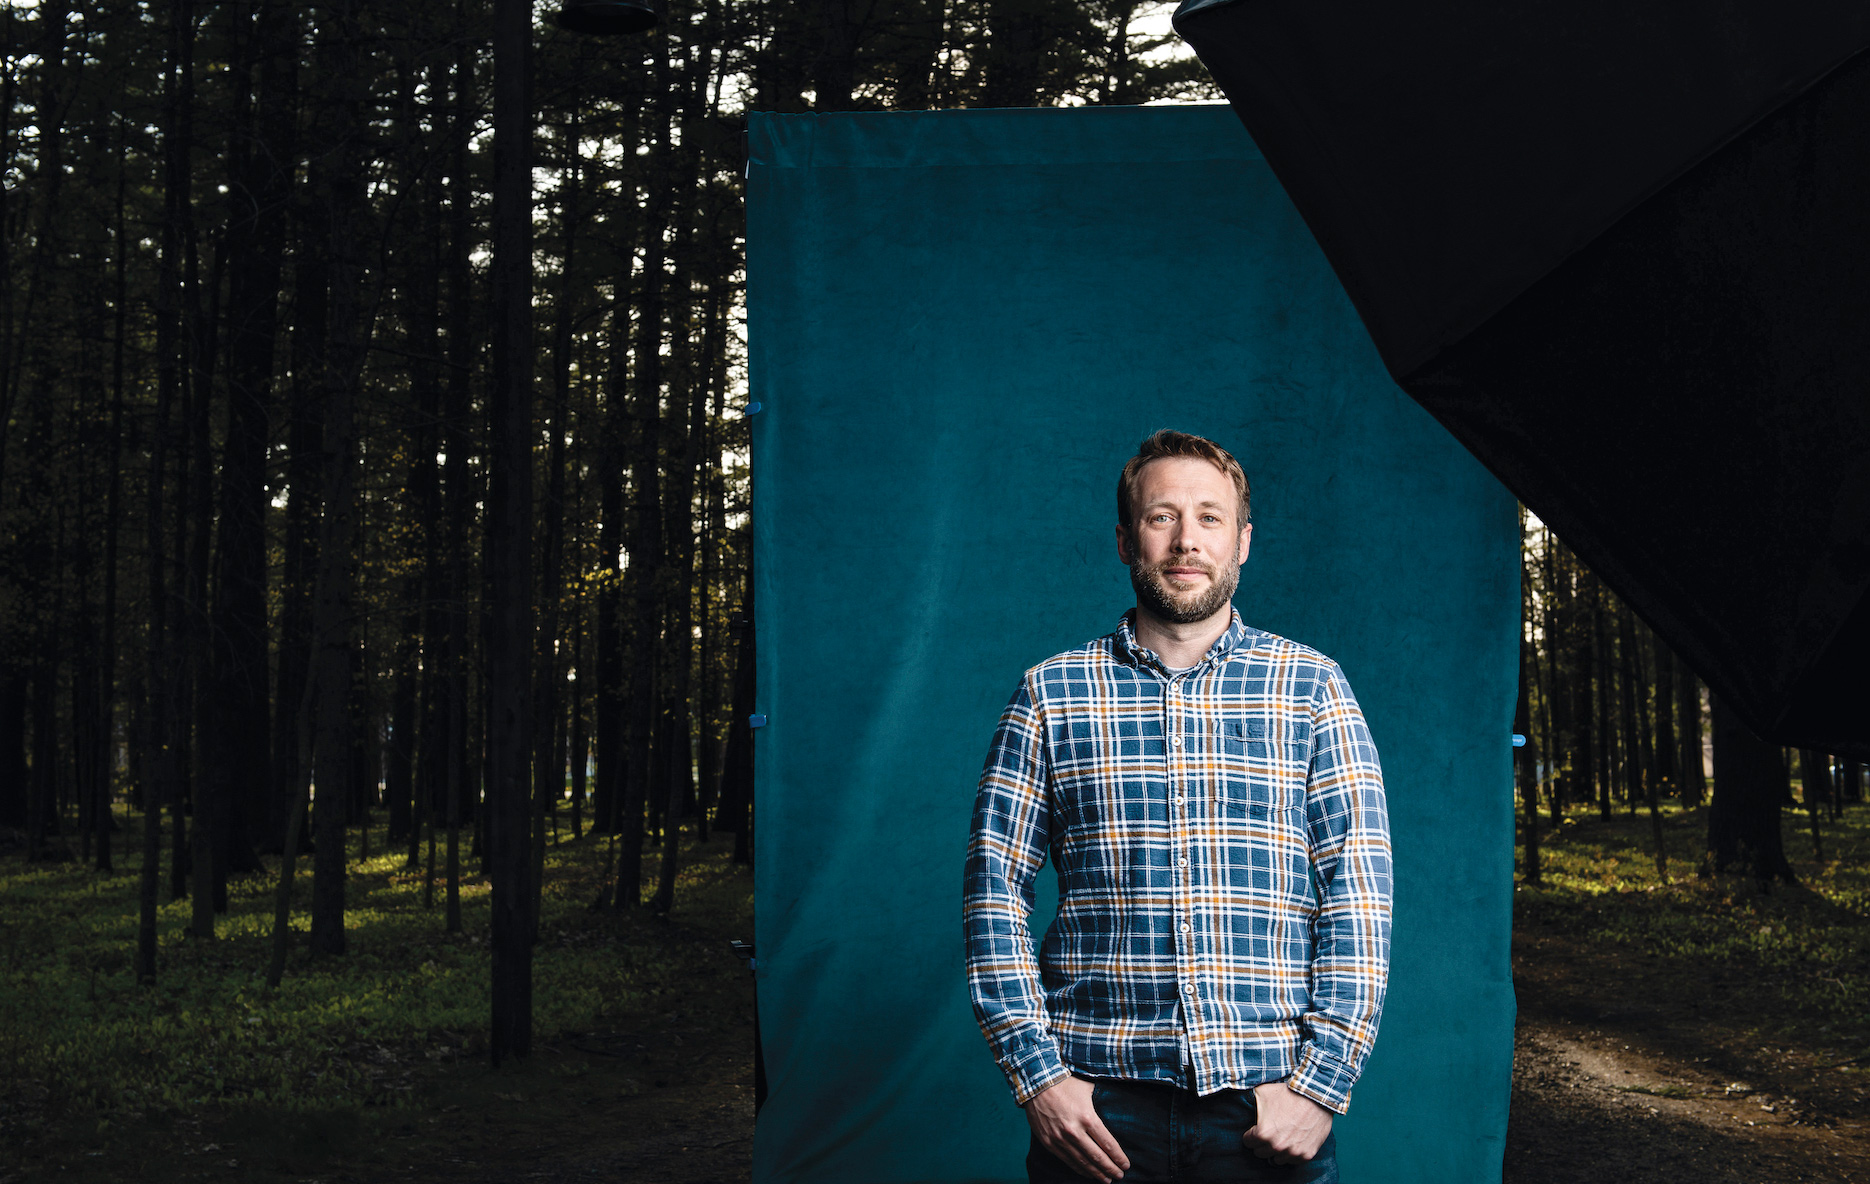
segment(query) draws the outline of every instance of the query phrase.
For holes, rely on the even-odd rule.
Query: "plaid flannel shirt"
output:
[[[1378,753],[1339,666],[1314,650],[1244,625],[1236,612],[1228,629],[1194,668],[1175,674],[1135,641],[1128,615],[1116,632],[1028,670],[1001,719],[980,781],[963,884],[966,962],[975,1014],[1020,1104],[1066,1075],[1185,1082],[1203,1094],[1276,1080],[1341,1114],[1375,1038],[1386,982],[1390,939],[1391,857]],[[1036,957],[1029,927],[1034,878],[1050,852],[1059,879],[1059,911]]]

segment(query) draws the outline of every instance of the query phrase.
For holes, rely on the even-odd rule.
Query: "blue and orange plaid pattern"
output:
[[[1136,642],[1127,616],[1116,632],[1028,670],[1000,720],[980,783],[963,883],[966,961],[976,1016],[1020,1104],[1065,1075],[1179,1082],[1206,1093],[1276,1080],[1341,1114],[1375,1039],[1388,970],[1392,872],[1385,799],[1378,756],[1360,710],[1338,665],[1312,649],[1244,625],[1236,612],[1229,628],[1194,668],[1175,674]],[[1059,881],[1059,912],[1035,958],[1030,927],[1034,878],[1050,853]],[[1182,1071],[1185,1047],[1194,1080]]]

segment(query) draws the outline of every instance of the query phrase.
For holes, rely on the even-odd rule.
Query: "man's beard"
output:
[[[1237,554],[1219,568],[1200,560],[1172,557],[1155,564],[1133,563],[1130,567],[1131,581],[1140,606],[1162,621],[1173,624],[1191,624],[1206,620],[1228,604],[1238,584],[1239,568]],[[1170,587],[1164,572],[1170,567],[1195,567],[1207,572],[1210,579],[1205,591],[1176,592]]]

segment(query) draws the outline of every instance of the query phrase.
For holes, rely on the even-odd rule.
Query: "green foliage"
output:
[[[1665,806],[1665,833],[1672,856],[1667,883],[1657,876],[1648,816],[1620,813],[1608,823],[1585,811],[1568,813],[1559,832],[1541,835],[1542,885],[1519,884],[1515,900],[1516,923],[1533,923],[1572,939],[1573,949],[1617,945],[1654,961],[1656,980],[1600,984],[1605,999],[1649,989],[1685,1007],[1702,1005],[1760,1036],[1839,1050],[1842,1057],[1870,1051],[1870,810],[1849,807],[1840,820],[1824,822],[1825,863],[1812,861],[1808,816],[1788,806],[1781,827],[1801,884],[1764,894],[1749,877],[1698,875],[1706,832],[1706,809],[1685,810]]]
[[[0,931],[0,1103],[66,1115],[89,1111],[103,1118],[190,1110],[209,1103],[254,1104],[278,1111],[329,1114],[353,1107],[405,1107],[434,1086],[438,1069],[483,1050],[490,1004],[487,941],[491,895],[484,879],[462,884],[463,935],[445,934],[441,910],[421,908],[421,872],[404,869],[401,852],[349,863],[347,935],[351,952],[340,958],[311,959],[300,942],[278,993],[263,987],[275,881],[258,877],[234,883],[219,939],[207,944],[187,936],[188,901],[160,907],[160,971],[155,987],[138,987],[131,966],[136,919],[135,857],[128,873],[104,878],[73,863],[31,865],[13,858],[0,865],[0,888],[9,921]],[[546,888],[534,965],[535,1032],[591,1029],[607,1014],[640,1008],[679,982],[686,969],[663,941],[632,942],[631,931],[655,922],[592,912],[603,855],[598,839],[548,848]],[[738,917],[751,932],[751,875],[730,863],[731,835],[692,855],[678,883],[677,912]],[[294,931],[309,929],[309,912],[293,915]]]

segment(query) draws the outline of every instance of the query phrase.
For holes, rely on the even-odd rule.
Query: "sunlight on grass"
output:
[[[310,867],[302,863],[295,899],[293,954],[280,990],[265,989],[276,881],[272,875],[235,881],[212,943],[187,937],[189,902],[164,902],[159,909],[159,976],[155,987],[138,988],[131,965],[136,929],[137,855],[119,859],[120,873],[104,877],[76,863],[27,865],[16,858],[0,863],[0,891],[8,923],[0,933],[0,1094],[103,1114],[179,1110],[210,1101],[249,1102],[287,1109],[404,1104],[445,1062],[482,1051],[489,1008],[489,885],[469,870],[464,843],[463,934],[444,932],[443,883],[435,884],[435,908],[422,908],[422,873],[395,851],[348,864],[345,955],[310,958],[303,935],[309,930]],[[730,861],[731,835],[700,851],[688,846],[670,923],[592,911],[603,860],[598,839],[549,848],[539,938],[534,957],[535,1032],[542,1036],[597,1026],[606,1015],[636,1009],[683,974],[687,952],[669,938],[689,915],[741,922],[751,936],[751,875]]]
[[[1683,971],[1728,1004],[1755,1012],[1758,1031],[1821,1046],[1861,1048],[1870,1041],[1870,809],[1849,806],[1841,819],[1822,822],[1825,862],[1815,861],[1808,814],[1788,807],[1782,818],[1783,841],[1801,883],[1763,893],[1748,877],[1699,875],[1706,832],[1706,808],[1684,812],[1672,806],[1665,809],[1665,843],[1670,855],[1667,882],[1657,876],[1650,817],[1619,810],[1609,822],[1585,810],[1568,813],[1557,835],[1546,830],[1550,818],[1541,817],[1541,885],[1517,884],[1515,922],[1532,923],[1594,942],[1621,944]],[[1524,848],[1516,851],[1517,866],[1524,872]]]

